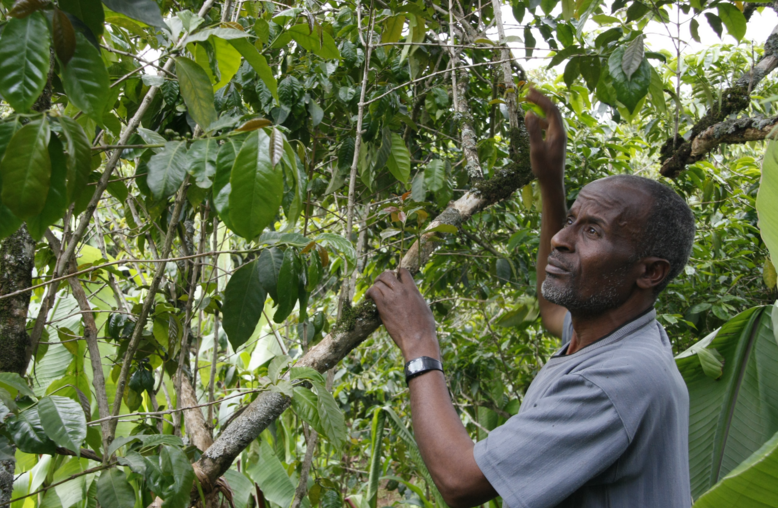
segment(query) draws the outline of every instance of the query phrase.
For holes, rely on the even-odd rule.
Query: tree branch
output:
[[[750,141],[758,141],[766,139],[772,131],[778,124],[778,116],[770,118],[747,118],[732,119],[713,125],[698,135],[691,144],[691,157],[700,159],[721,144],[738,144]]]

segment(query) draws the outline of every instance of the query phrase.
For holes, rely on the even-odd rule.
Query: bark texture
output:
[[[26,292],[7,299],[0,300],[0,371],[7,372],[15,372],[23,376],[27,368],[27,357],[30,346],[30,337],[26,329],[26,322],[31,292]],[[32,269],[34,265],[35,242],[27,231],[26,226],[22,226],[17,232],[0,242],[0,294],[6,294],[27,288],[32,285]]]
[[[691,145],[691,157],[701,158],[721,144],[736,144],[751,141],[758,141],[766,139],[778,124],[778,116],[771,118],[748,118],[731,119],[711,126],[694,139]]]

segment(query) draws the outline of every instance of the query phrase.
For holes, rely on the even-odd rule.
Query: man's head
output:
[[[546,270],[547,276],[542,286],[543,296],[551,302],[566,307],[573,314],[598,315],[621,306],[631,298],[638,298],[653,302],[656,297],[683,269],[691,252],[695,231],[694,217],[686,202],[670,188],[653,180],[629,175],[618,175],[598,180],[584,187],[569,212],[564,227],[552,239],[552,249]]]

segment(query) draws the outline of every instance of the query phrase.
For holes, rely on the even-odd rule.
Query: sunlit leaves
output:
[[[217,116],[214,104],[214,98],[213,89],[207,74],[197,63],[187,57],[176,57],[176,73],[179,80],[180,92],[188,109],[189,113],[198,125],[204,130],[216,120]]]
[[[260,260],[254,260],[238,269],[229,280],[225,292],[225,300],[223,309],[224,317],[223,323],[231,345],[235,351],[249,339],[260,319],[266,297],[266,292],[260,280]]]
[[[625,47],[620,47],[614,50],[609,60],[609,69],[612,80],[612,85],[616,92],[618,100],[632,113],[639,102],[648,92],[651,78],[651,68],[646,59],[643,58],[633,75],[629,78],[624,71],[623,62],[625,51]]]
[[[400,14],[387,18],[384,22],[384,28],[381,37],[381,43],[395,43],[399,41],[403,30],[406,18],[404,15]]]
[[[40,197],[47,195],[50,183],[51,173],[51,162],[48,150],[50,129],[47,119],[39,118],[29,123],[16,132],[11,140],[12,150],[7,150],[0,164],[0,179],[2,179],[2,201],[5,206],[18,217],[24,219],[40,214],[46,201]]]
[[[64,88],[73,104],[93,119],[99,124],[103,124],[103,116],[109,96],[109,82],[108,73],[99,53],[80,32],[76,37],[76,51],[71,60],[62,72],[62,79]]]
[[[270,223],[276,215],[281,204],[283,193],[283,172],[281,168],[274,168],[270,159],[270,138],[264,130],[258,130],[250,133],[240,150],[234,162],[230,181],[231,185],[229,200],[230,216],[234,231],[245,238],[257,237]]]
[[[162,18],[158,4],[153,0],[103,0],[103,3],[109,8],[115,12],[123,14],[133,19],[140,21],[149,25],[162,28],[166,26]]]
[[[719,16],[724,25],[727,29],[728,33],[734,37],[737,41],[741,41],[746,33],[747,27],[747,21],[744,15],[735,5],[727,3],[720,3],[717,6]]]
[[[148,171],[147,184],[155,199],[162,199],[170,196],[176,192],[184,180],[189,162],[186,151],[186,143],[179,141],[172,141],[165,144],[164,150],[152,157],[148,163]]]
[[[86,419],[82,408],[80,404],[69,398],[56,395],[51,395],[40,400],[38,408],[41,422],[46,434],[58,445],[79,453],[81,445],[86,438]]]
[[[50,64],[50,45],[49,32],[46,21],[41,13],[36,12],[21,19],[13,18],[9,19],[0,36],[0,94],[16,111],[28,111],[42,91],[46,83]]]
[[[765,154],[762,168],[760,185],[756,201],[756,208],[758,216],[760,233],[769,251],[773,266],[778,266],[778,208],[776,204],[778,200],[778,145],[777,141],[771,141]]]

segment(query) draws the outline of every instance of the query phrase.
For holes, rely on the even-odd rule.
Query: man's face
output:
[[[546,278],[542,286],[542,294],[548,301],[567,308],[572,314],[597,315],[620,306],[630,297],[638,276],[635,246],[653,199],[646,193],[617,180],[603,179],[592,183],[583,188],[568,214],[564,227],[552,238],[551,245],[552,249],[546,269]]]

